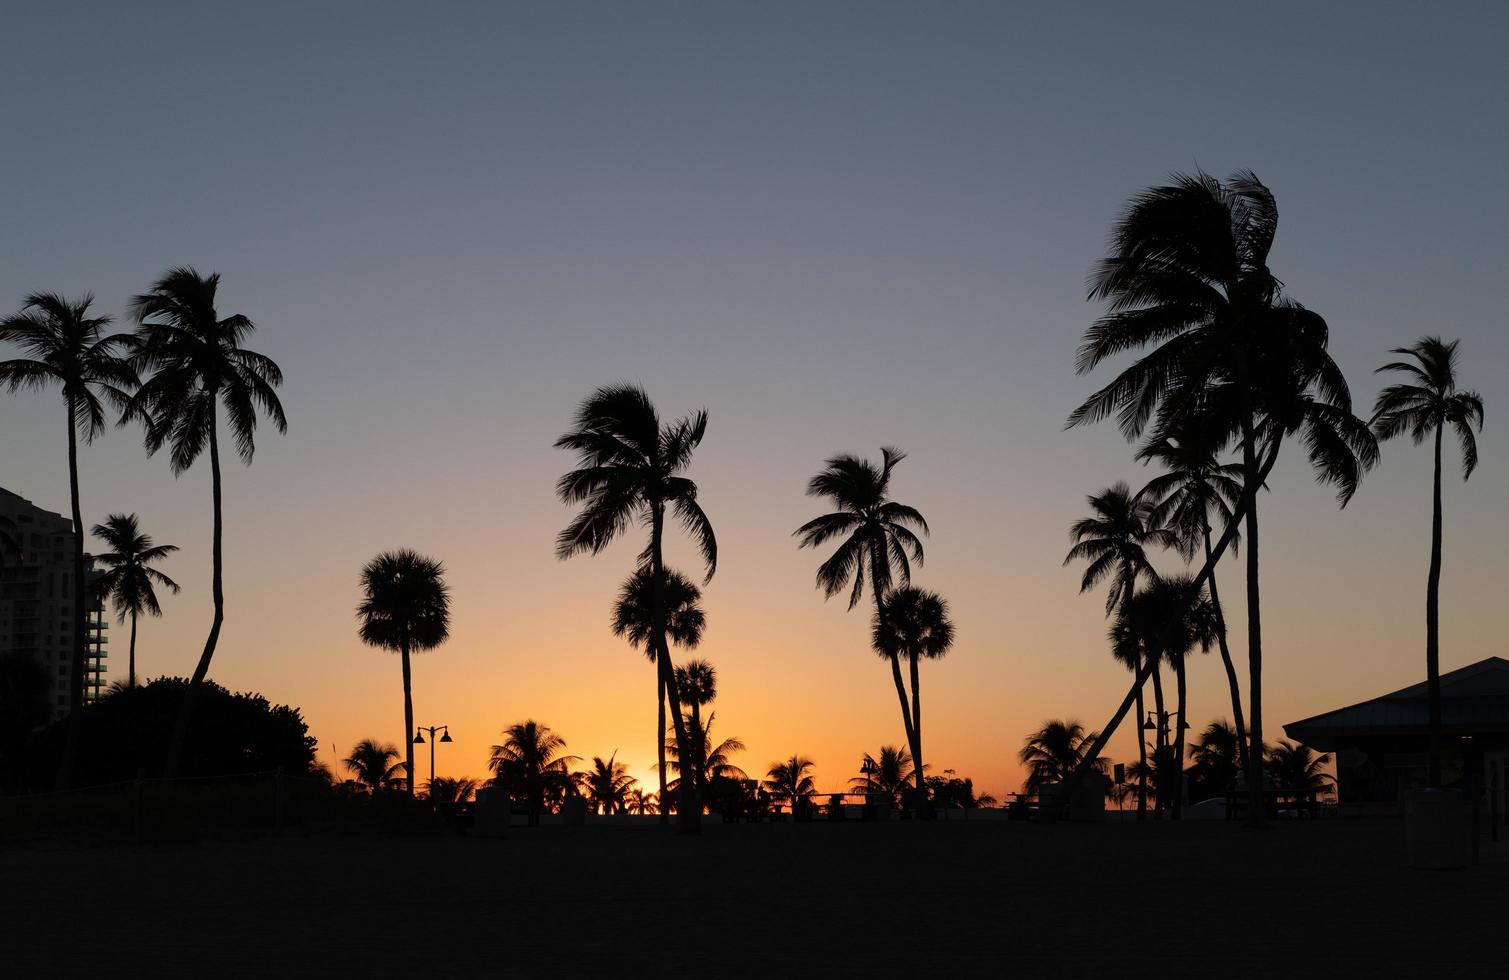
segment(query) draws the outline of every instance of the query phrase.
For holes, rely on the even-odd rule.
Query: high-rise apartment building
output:
[[[45,667],[50,681],[49,699],[54,719],[68,714],[73,652],[74,602],[78,600],[73,563],[75,532],[69,518],[44,510],[0,487],[0,560],[0,655],[30,655]],[[102,601],[87,584],[82,591],[86,610],[85,701],[96,699],[105,687],[107,628]],[[92,580],[97,573],[86,555],[86,576]]]

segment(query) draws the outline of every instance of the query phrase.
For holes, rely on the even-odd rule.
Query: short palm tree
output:
[[[807,485],[806,495],[827,500],[834,510],[809,521],[795,531],[801,548],[816,548],[838,540],[837,550],[817,568],[817,583],[827,598],[849,589],[849,610],[858,605],[868,581],[877,621],[884,622],[888,597],[894,587],[910,585],[912,563],[922,565],[925,553],[919,536],[930,533],[926,520],[917,509],[890,499],[890,481],[895,467],[907,457],[892,447],[881,447],[882,463],[848,454],[831,457]],[[887,655],[900,706],[906,739],[916,754],[915,728],[898,654]]]
[[[663,544],[667,509],[691,535],[702,556],[709,581],[716,570],[717,544],[711,523],[699,504],[697,484],[683,475],[706,432],[706,411],[663,424],[647,393],[638,385],[620,384],[599,388],[578,407],[573,429],[558,439],[554,446],[576,452],[579,466],[559,479],[556,492],[565,503],[581,508],[557,538],[556,553],[562,560],[581,553],[599,554],[636,520],[650,528],[650,538],[640,557],[640,567],[649,572],[652,591],[650,640],[657,653],[657,669],[671,701],[680,704],[666,638],[665,570]],[[688,797],[677,810],[682,833],[700,833],[701,807],[695,801],[695,781],[686,781],[680,789]],[[676,742],[682,745],[687,735],[678,710],[671,713]]]
[[[627,811],[630,794],[638,780],[629,775],[625,764],[616,763],[616,751],[607,761],[598,756],[592,758],[592,767],[581,775],[589,806],[607,816]]]
[[[1334,785],[1334,778],[1323,770],[1331,761],[1330,754],[1317,754],[1308,746],[1294,744],[1281,738],[1268,752],[1268,763],[1273,782],[1281,791],[1293,794],[1325,793]]]
[[[71,512],[74,530],[73,591],[82,596],[87,582],[78,461],[78,438],[89,443],[106,428],[105,401],[122,411],[129,402],[129,392],[137,383],[137,376],[127,356],[133,342],[131,335],[104,333],[113,318],[90,315],[92,296],[70,301],[55,293],[29,294],[21,311],[0,321],[0,340],[18,346],[22,357],[0,362],[0,383],[13,392],[23,388],[40,389],[57,384],[62,390],[68,418],[68,454]],[[82,707],[88,631],[86,627],[87,602],[72,602],[72,648],[69,705],[71,713]],[[66,763],[59,779],[67,781]]]
[[[906,747],[882,746],[877,756],[866,754],[863,759],[861,775],[850,779],[850,788],[867,793],[880,793],[888,796],[894,806],[898,802],[908,783],[913,778],[914,768],[912,759]]]
[[[151,537],[141,532],[136,514],[108,516],[105,523],[94,526],[91,533],[103,541],[112,550],[95,556],[95,560],[106,567],[94,582],[99,594],[113,603],[120,623],[129,615],[131,623],[127,687],[136,687],[136,659],[137,619],[143,613],[159,618],[162,612],[154,587],[159,584],[176,594],[181,590],[175,581],[150,566],[179,549],[174,545],[155,545]]]
[[[1442,435],[1449,425],[1461,446],[1464,481],[1471,476],[1478,458],[1474,428],[1481,432],[1484,414],[1482,398],[1476,391],[1458,389],[1456,374],[1459,341],[1446,342],[1438,337],[1425,337],[1410,347],[1392,350],[1413,360],[1386,364],[1377,371],[1403,374],[1409,381],[1386,387],[1377,398],[1372,424],[1379,439],[1387,440],[1408,432],[1416,445],[1432,437],[1434,456],[1431,555],[1427,583],[1426,622],[1426,653],[1429,737],[1429,785],[1440,786],[1442,766],[1439,648],[1439,594],[1442,559]]]
[[[872,622],[873,646],[883,657],[904,657],[909,665],[911,691],[912,757],[915,764],[914,775],[919,800],[926,801],[923,758],[919,660],[924,658],[941,659],[952,648],[955,629],[949,616],[947,602],[935,593],[908,585],[893,591],[888,598],[884,620],[877,614]]]
[[[637,787],[629,791],[625,807],[627,813],[638,815],[648,815],[658,813],[658,803],[656,793],[648,792],[641,788]]]
[[[683,777],[687,772],[699,774],[706,784],[717,778],[740,780],[748,778],[746,772],[732,762],[733,753],[744,751],[747,746],[735,735],[713,743],[712,732],[716,716],[715,711],[707,717],[705,727],[694,728],[690,717],[685,720],[690,751],[685,758],[672,740],[664,745],[669,756],[667,766],[678,775],[667,784],[670,796],[662,798],[675,802]]]
[[[513,797],[529,807],[530,826],[537,826],[546,801],[559,795],[574,784],[570,766],[579,761],[579,757],[561,754],[567,742],[545,725],[530,719],[503,729],[504,740],[502,744],[492,746],[490,767],[494,773],[493,785],[505,788]]]
[[[138,417],[146,427],[146,449],[150,456],[167,444],[174,475],[184,473],[207,449],[211,468],[212,516],[212,595],[214,610],[211,626],[172,733],[165,775],[175,776],[183,754],[197,693],[210,668],[224,619],[222,498],[219,442],[221,410],[240,459],[249,466],[255,452],[255,433],[259,413],[265,415],[280,433],[287,433],[287,420],[275,390],[283,382],[281,370],[272,359],[241,346],[255,328],[251,320],[240,313],[221,318],[216,308],[219,274],[204,276],[190,267],[170,269],[147,293],[134,298],[129,307],[139,325],[133,357],[135,369],[152,374],[141,383],[122,421]]]
[[[1096,739],[1098,733],[1086,733],[1080,722],[1069,720],[1050,720],[1041,728],[1028,736],[1018,754],[1019,761],[1028,768],[1024,787],[1025,791],[1030,794],[1039,792],[1044,787],[1065,782],[1084,760],[1084,753]],[[1104,760],[1096,759],[1093,764],[1095,769],[1103,774],[1108,768]]]
[[[812,796],[816,794],[815,784],[810,774],[816,764],[809,758],[794,754],[787,760],[771,763],[763,787],[774,803],[788,805],[794,815],[807,805]]]
[[[403,777],[406,767],[396,746],[367,739],[358,743],[349,756],[342,762],[356,779],[374,792],[390,788]]]
[[[444,564],[409,549],[380,553],[365,565],[361,574],[362,600],[357,609],[360,638],[368,645],[399,653],[401,657],[406,754],[407,790],[411,796],[414,790],[414,731],[411,673],[411,653],[435,649],[449,636],[449,591],[444,582]]]
[[[436,776],[425,785],[425,795],[431,802],[440,806],[448,806],[464,803],[472,799],[477,788],[477,780],[465,777],[444,777]]]
[[[614,607],[612,626],[614,634],[626,638],[634,648],[641,649],[652,663],[658,663],[654,611],[654,581],[647,570],[641,569],[633,574],[622,586]],[[665,613],[665,638],[679,647],[689,650],[698,646],[706,626],[706,617],[700,603],[701,590],[688,578],[675,570],[666,569],[662,597]],[[666,699],[665,678],[657,668],[657,733],[656,738],[661,799],[667,799],[665,752],[666,724]],[[663,823],[669,815],[661,813]]]
[[[1209,723],[1206,727],[1193,741],[1188,750],[1194,776],[1210,790],[1228,792],[1234,785],[1245,749],[1242,738],[1234,727],[1223,720],[1216,720]]]

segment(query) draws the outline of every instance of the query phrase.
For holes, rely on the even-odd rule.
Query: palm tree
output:
[[[559,754],[566,748],[566,741],[545,725],[530,719],[503,729],[504,743],[492,746],[490,767],[494,773],[494,785],[505,788],[515,798],[530,807],[529,826],[537,826],[546,801],[566,790],[573,782],[570,766],[579,761],[579,757]]]
[[[678,775],[667,784],[671,796],[661,798],[674,801],[683,782],[681,777],[688,772],[698,774],[707,783],[719,778],[742,780],[747,778],[746,772],[731,762],[732,755],[745,749],[745,744],[735,735],[714,744],[711,734],[716,716],[716,712],[709,714],[704,728],[695,727],[690,717],[684,721],[687,727],[687,744],[691,751],[684,756],[674,741],[667,742],[665,747],[670,756],[668,767]]]
[[[1069,528],[1072,545],[1062,564],[1083,560],[1087,565],[1081,581],[1081,594],[1089,591],[1109,578],[1111,587],[1106,600],[1106,615],[1111,615],[1129,602],[1140,579],[1156,581],[1157,575],[1147,555],[1148,546],[1170,547],[1175,543],[1174,532],[1156,523],[1151,502],[1140,495],[1134,495],[1126,482],[1119,482],[1087,497],[1092,516],[1079,519]],[[1163,710],[1161,679],[1155,665],[1134,659],[1124,662],[1137,677],[1149,672],[1154,682],[1155,705],[1161,717]],[[1137,684],[1135,701],[1139,719],[1144,716],[1143,685]],[[1146,786],[1139,786],[1138,818],[1145,818]],[[1139,762],[1146,762],[1146,744],[1138,737]],[[1139,772],[1147,772],[1145,764]]]
[[[1137,458],[1160,463],[1166,471],[1149,482],[1139,495],[1154,502],[1153,517],[1155,524],[1169,529],[1177,536],[1177,546],[1187,563],[1202,551],[1210,569],[1208,579],[1211,605],[1218,630],[1219,648],[1227,678],[1241,759],[1246,768],[1246,729],[1237,672],[1230,652],[1224,617],[1219,597],[1211,539],[1212,513],[1223,527],[1234,525],[1233,508],[1242,497],[1241,467],[1237,463],[1219,463],[1216,438],[1190,424],[1178,435],[1165,435],[1140,448]],[[1240,532],[1234,532],[1229,547],[1236,553],[1240,542]]]
[[[771,764],[762,786],[776,804],[788,804],[794,817],[816,792],[814,782],[810,774],[815,764],[810,758],[794,754],[789,759]]]
[[[107,598],[115,606],[118,622],[123,623],[128,613],[131,621],[127,687],[136,687],[135,655],[138,616],[144,612],[155,617],[163,615],[153,586],[162,585],[176,595],[181,589],[173,580],[150,566],[155,562],[178,550],[176,545],[155,545],[151,537],[141,532],[137,516],[116,514],[108,517],[105,523],[95,525],[90,533],[105,542],[111,550],[94,558],[108,569],[98,576],[94,584],[102,598]]]
[[[348,771],[359,781],[374,792],[389,788],[406,773],[406,768],[395,745],[379,743],[371,738],[358,743],[350,755],[342,761]]]
[[[85,591],[87,578],[78,464],[78,437],[89,443],[106,428],[105,401],[122,411],[130,401],[128,390],[137,385],[137,375],[126,355],[134,342],[129,334],[105,334],[111,316],[90,316],[91,295],[72,302],[53,292],[28,295],[21,311],[0,321],[0,340],[15,344],[24,356],[0,362],[0,382],[14,392],[23,388],[42,389],[55,384],[62,388],[68,419],[68,454],[71,512],[74,532],[73,593],[79,599],[71,604],[73,640],[69,703],[70,712],[77,712],[83,703],[87,640]],[[60,784],[70,779],[71,753],[67,753],[59,774]]]
[[[692,730],[701,731],[700,707],[712,703],[716,696],[716,668],[705,659],[694,659],[686,662],[683,666],[676,668],[677,682],[683,706],[690,708]],[[706,780],[703,774],[697,773],[699,791],[706,792]]]
[[[625,808],[627,812],[636,815],[655,814],[658,810],[658,801],[655,793],[648,793],[641,788],[636,787],[629,791]]]
[[[627,811],[630,794],[637,780],[629,775],[625,764],[616,763],[616,752],[606,761],[599,756],[592,757],[592,768],[582,774],[582,782],[586,788],[588,801],[595,811],[599,810],[606,816]]]
[[[466,777],[446,777],[436,776],[425,785],[425,796],[433,803],[443,807],[464,803],[472,799],[477,788],[477,780]]]
[[[406,755],[407,789],[412,797],[414,765],[413,720],[410,654],[437,648],[449,636],[449,591],[443,580],[445,570],[442,563],[407,549],[380,554],[367,563],[362,570],[362,600],[357,610],[361,640],[367,645],[400,653],[401,658]]]
[[[167,777],[175,776],[183,754],[197,692],[209,670],[224,619],[223,562],[223,524],[218,415],[222,407],[238,455],[247,466],[253,460],[258,413],[264,414],[281,434],[287,431],[287,420],[274,388],[282,384],[282,372],[272,359],[241,346],[255,328],[251,320],[240,314],[220,318],[215,306],[219,274],[203,276],[190,267],[170,269],[147,293],[134,298],[129,306],[139,325],[132,361],[137,369],[153,371],[136,393],[124,419],[139,418],[146,424],[146,448],[149,456],[168,444],[173,474],[185,473],[207,448],[210,461],[213,521],[212,540],[212,592],[214,612],[209,633],[175,723],[165,770]]]
[[[867,793],[880,793],[886,795],[894,805],[898,802],[914,772],[913,760],[905,747],[881,746],[878,756],[865,754],[861,774],[849,780],[851,788]]]
[[[1239,731],[1222,719],[1210,722],[1189,747],[1188,754],[1192,762],[1192,774],[1210,790],[1229,791],[1234,784],[1246,748]]]
[[[633,574],[623,585],[614,607],[612,628],[615,635],[627,638],[634,648],[643,650],[651,663],[658,663],[654,611],[654,580],[647,570],[641,569]],[[669,569],[665,571],[662,598],[665,611],[665,636],[671,642],[684,649],[691,650],[698,646],[706,626],[706,616],[700,604],[701,590],[680,572]],[[665,679],[657,669],[657,731],[656,738],[660,784],[659,799],[666,799],[665,735],[666,731],[666,700]],[[662,823],[668,821],[668,814],[661,812]]]
[[[1351,498],[1362,475],[1377,459],[1376,440],[1353,414],[1345,378],[1327,351],[1328,329],[1323,318],[1286,298],[1267,264],[1279,217],[1273,194],[1251,172],[1241,172],[1224,182],[1202,173],[1175,176],[1168,185],[1148,189],[1133,200],[1112,234],[1112,252],[1093,273],[1089,299],[1108,301],[1110,310],[1087,331],[1076,366],[1081,374],[1124,352],[1153,347],[1070,415],[1069,426],[1095,422],[1115,412],[1124,436],[1135,441],[1152,423],[1152,437],[1178,432],[1195,419],[1203,429],[1236,440],[1241,453],[1243,496],[1192,587],[1201,585],[1243,521],[1247,556],[1249,691],[1248,736],[1253,746],[1262,744],[1262,637],[1256,492],[1273,466],[1285,436],[1298,436],[1305,444],[1317,481],[1336,485],[1342,506]],[[1094,758],[1131,706],[1130,692],[1088,755]],[[1252,820],[1262,822],[1261,757],[1252,751],[1252,767],[1260,779],[1253,788]]]
[[[637,385],[619,384],[599,388],[578,408],[574,428],[556,441],[555,447],[577,452],[579,466],[559,479],[556,490],[564,502],[582,507],[557,538],[556,555],[563,560],[579,553],[599,554],[636,519],[650,527],[650,540],[640,556],[640,568],[649,572],[653,589],[650,640],[656,652],[657,669],[671,702],[680,704],[666,638],[665,570],[663,552],[664,525],[668,508],[693,538],[703,557],[708,582],[716,571],[717,547],[712,526],[699,504],[696,484],[683,475],[705,433],[708,418],[705,411],[664,424],[645,391]],[[700,805],[695,804],[695,781],[685,781],[680,791],[687,796],[678,810],[681,833],[700,833]],[[686,733],[679,711],[673,711],[672,720],[677,744],[684,744]]]
[[[909,663],[911,691],[911,718],[913,730],[912,757],[915,763],[914,774],[919,801],[927,800],[922,759],[922,734],[919,659],[939,659],[946,655],[953,645],[954,630],[946,601],[936,594],[908,585],[892,591],[886,604],[886,615],[883,621],[877,613],[872,622],[873,646],[884,658],[904,656]]]
[[[1082,763],[1086,762],[1085,752],[1097,738],[1098,733],[1086,733],[1081,723],[1071,720],[1051,720],[1044,723],[1043,727],[1027,736],[1017,758],[1029,771],[1023,787],[1028,794],[1035,794],[1048,785],[1065,783]],[[1105,760],[1095,759],[1088,762],[1102,775],[1109,769]]]
[[[1429,737],[1429,785],[1440,786],[1442,766],[1441,711],[1439,656],[1439,591],[1442,561],[1442,439],[1448,424],[1456,434],[1461,449],[1464,481],[1469,478],[1478,461],[1474,427],[1481,431],[1484,413],[1482,398],[1477,392],[1457,388],[1456,372],[1459,341],[1445,342],[1439,337],[1424,337],[1410,347],[1393,349],[1392,353],[1413,358],[1413,362],[1391,362],[1377,371],[1403,374],[1410,381],[1386,387],[1377,398],[1372,424],[1379,439],[1391,439],[1408,431],[1416,445],[1432,437],[1434,454],[1431,556],[1427,582],[1426,621],[1426,653]]]
[[[808,484],[806,495],[827,500],[837,509],[807,522],[795,531],[801,548],[815,548],[841,538],[837,550],[817,568],[817,583],[827,599],[848,588],[851,611],[860,601],[868,578],[877,622],[885,622],[888,597],[893,587],[910,585],[912,563],[922,565],[925,553],[917,532],[925,536],[930,532],[926,521],[918,510],[889,498],[891,475],[906,454],[890,447],[881,447],[882,461],[878,466],[867,459],[845,454],[830,458]],[[918,755],[916,733],[898,655],[888,654],[907,741],[914,758]]]
[[[1293,744],[1283,738],[1268,752],[1268,761],[1275,785],[1283,792],[1298,795],[1327,792],[1334,783],[1334,778],[1323,771],[1323,767],[1331,762],[1330,754],[1316,754],[1309,746]]]

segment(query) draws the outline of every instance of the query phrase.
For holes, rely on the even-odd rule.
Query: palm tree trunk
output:
[[[1247,779],[1251,779],[1253,775],[1249,770],[1245,720],[1240,693],[1238,677],[1230,651],[1225,620],[1219,596],[1212,555],[1209,522],[1203,528],[1206,559],[1211,568],[1209,579],[1210,594],[1218,631],[1218,644],[1229,686],[1238,745],[1239,761]]]
[[[1155,805],[1154,814],[1156,819],[1161,819],[1167,806],[1168,789],[1167,784],[1166,759],[1167,751],[1165,726],[1166,722],[1165,703],[1161,682],[1161,659],[1148,658],[1152,667],[1151,678],[1154,692],[1155,716],[1155,751],[1154,777]]]
[[[82,520],[78,468],[77,431],[75,417],[76,397],[70,393],[66,399],[69,426],[68,445],[71,509],[75,540],[73,560],[72,623],[74,633],[71,653],[73,660],[69,689],[69,715],[64,751],[55,780],[57,790],[70,787],[81,722],[86,664],[86,606],[87,588],[84,559],[85,531]]]
[[[128,671],[128,688],[136,687],[135,653],[137,633],[137,611],[131,610],[131,630],[129,642]]]
[[[1174,819],[1181,819],[1184,796],[1183,763],[1185,750],[1186,706],[1187,699],[1185,659],[1181,654],[1175,662],[1175,668],[1177,692],[1176,723],[1174,738],[1173,764],[1169,777],[1174,783],[1172,790],[1172,815]]]
[[[922,750],[919,661],[918,655],[914,652],[909,654],[912,704],[912,723],[914,738],[913,752],[915,780],[918,793],[919,805],[926,809],[926,788],[922,758]]]
[[[891,667],[893,680],[898,696],[906,739],[913,757],[913,762],[918,774],[918,784],[920,788],[923,784],[920,772],[919,747],[915,726],[905,684],[900,666],[899,657],[892,653],[887,656]],[[884,599],[875,583],[876,579],[872,571],[871,578],[872,589],[878,623],[885,624],[885,612]],[[875,563],[872,559],[872,569]]]
[[[212,399],[209,415],[209,451],[212,480],[213,528],[212,537],[212,592],[214,612],[211,628],[199,660],[185,692],[174,728],[164,773],[167,778],[174,778],[180,769],[197,693],[206,675],[215,651],[224,616],[223,569],[223,531],[221,474],[218,450],[217,415]]]
[[[1250,414],[1243,420],[1243,467],[1247,555],[1247,593],[1250,723],[1249,777],[1248,782],[1249,805],[1248,821],[1256,827],[1266,824],[1266,797],[1263,767],[1262,702],[1261,678],[1262,664],[1261,609],[1259,570],[1259,545],[1256,494],[1266,475],[1258,472],[1255,428]]]
[[[705,772],[705,766],[707,761],[703,743],[707,741],[704,731],[700,723],[700,707],[698,699],[694,694],[691,705],[692,723],[689,734],[695,745],[695,757],[689,761],[693,763],[695,767],[694,775],[699,792],[705,791],[706,787]]]
[[[1440,683],[1439,644],[1439,590],[1442,559],[1442,537],[1443,523],[1441,486],[1442,480],[1442,434],[1444,419],[1438,419],[1435,432],[1431,555],[1428,579],[1426,611],[1427,645],[1426,652],[1428,708],[1429,752],[1428,786],[1439,787],[1442,782],[1442,713]]]
[[[667,785],[665,743],[666,729],[666,692],[663,678],[658,668],[659,656],[658,650],[655,652],[658,701],[658,722],[656,739],[658,759],[659,793],[658,798],[659,823],[666,825],[669,821]]]
[[[404,743],[406,747],[406,788],[411,799],[414,795],[414,773],[415,769],[413,736],[414,730],[411,690],[411,669],[410,646],[408,638],[404,637],[401,643],[402,681],[403,679],[405,729]],[[431,739],[435,737],[432,732]]]
[[[663,506],[657,501],[652,508],[651,572],[654,585],[652,615],[653,639],[657,647],[658,669],[672,707],[671,715],[678,756],[685,763],[691,748],[679,708],[681,702],[665,636],[665,619],[663,541],[664,515]],[[687,778],[687,773],[683,770],[679,784],[677,809],[678,819],[678,833],[685,835],[700,835],[701,816],[695,780]]]
[[[1135,690],[1136,714],[1136,729],[1139,762],[1137,819],[1141,821],[1147,819],[1147,752],[1146,741],[1142,733],[1141,724],[1146,715],[1144,699],[1144,683],[1138,682]],[[1134,671],[1134,678],[1139,672]],[[1145,673],[1142,678],[1145,682]]]

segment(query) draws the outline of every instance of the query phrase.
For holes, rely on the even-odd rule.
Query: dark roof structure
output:
[[[1292,740],[1323,751],[1335,751],[1338,742],[1361,737],[1422,736],[1428,733],[1427,684],[1422,682],[1380,697],[1284,725],[1284,733]],[[1440,675],[1443,733],[1450,735],[1474,735],[1509,732],[1509,659],[1492,657]]]

